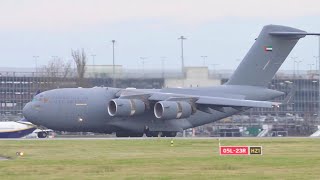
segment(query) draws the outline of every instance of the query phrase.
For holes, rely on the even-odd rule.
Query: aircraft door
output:
[[[87,117],[88,106],[87,101],[88,103],[88,98],[82,94],[81,95],[79,98],[78,97],[75,103],[75,117],[78,122],[79,122],[80,126],[82,125],[80,124],[83,124],[88,120]]]
[[[76,114],[75,113],[77,120],[77,122],[78,120],[80,124],[81,123],[87,120],[87,104],[83,103],[84,104],[76,104],[76,112],[75,110]]]

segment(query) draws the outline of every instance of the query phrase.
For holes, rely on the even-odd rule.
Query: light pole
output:
[[[37,61],[39,57],[40,56],[33,56],[33,57],[35,61],[35,68],[36,74],[38,71],[38,66]]]
[[[113,80],[113,87],[116,87],[116,83],[115,72],[115,59],[114,46],[116,41],[114,40],[110,41],[112,42],[113,47],[112,51],[113,50],[112,52],[113,56],[113,64],[112,68]]]
[[[53,63],[55,63],[58,59],[60,57],[56,56],[52,56],[53,60]],[[51,76],[53,76],[53,77],[57,75],[59,73],[57,72],[51,72]],[[53,71],[54,71],[54,70],[53,69]]]
[[[162,78],[164,78],[164,64],[166,57],[162,56],[164,57],[161,57],[161,66],[162,74]]]
[[[295,77],[296,72],[295,67],[296,59],[299,57],[291,57],[291,58],[293,61],[293,76]]]
[[[318,63],[319,61],[318,66],[319,64],[318,73],[318,79],[319,77],[318,82],[318,89],[319,87],[318,94],[318,112],[317,116],[318,114],[317,118],[318,116],[318,121],[320,121],[320,36],[318,36],[319,40],[318,48],[319,52],[318,57]]]
[[[144,69],[145,61],[147,58],[148,57],[140,57],[142,64],[142,66],[143,78],[145,75]]]
[[[299,61],[295,61],[293,62],[297,63],[297,74],[299,77],[299,65],[302,61],[300,59]]]
[[[188,38],[183,37],[185,36],[181,36],[177,39],[180,40],[181,40],[181,70],[183,74],[184,77],[184,56],[183,45],[183,41],[187,39]]]
[[[95,70],[95,57],[96,55],[95,54],[91,54],[92,58],[92,70],[93,74],[92,72],[93,76],[94,78]]]
[[[215,67],[219,65],[220,64],[210,64],[213,68],[213,72],[215,75],[216,71],[215,73],[216,69]]]
[[[203,59],[203,65],[204,67],[206,63],[205,62],[205,61],[208,56],[201,56]]]
[[[310,69],[310,74],[312,70],[312,66],[315,64],[308,64]]]
[[[92,64],[94,67],[95,63],[95,57],[96,55],[95,54],[91,54],[92,58]]]
[[[53,60],[57,60],[58,58],[58,56],[52,56]]]
[[[319,56],[313,56],[314,59],[315,57],[315,70],[317,71],[318,70],[318,66]]]

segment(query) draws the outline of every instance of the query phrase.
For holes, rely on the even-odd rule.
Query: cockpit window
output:
[[[33,99],[32,101],[35,102],[40,102],[47,103],[49,99],[47,98],[42,94],[38,95],[36,95]]]
[[[39,101],[40,100],[36,97],[33,97],[32,101],[35,102]]]

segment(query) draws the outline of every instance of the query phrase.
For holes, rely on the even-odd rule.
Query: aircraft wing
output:
[[[136,91],[136,93],[135,93],[131,91],[130,93],[126,92],[123,96],[121,94],[119,98],[128,99],[143,99],[156,102],[161,101],[185,101],[196,105],[200,105],[203,107],[238,107],[251,107],[270,108],[279,106],[281,103],[266,101],[247,100],[243,99],[237,99],[221,97],[201,96],[173,93],[165,93],[160,91],[154,92],[146,92],[144,93],[140,91]]]
[[[222,113],[226,113],[233,109],[239,111],[244,111],[252,107],[267,108],[279,107],[280,103],[265,101],[249,100],[240,98],[204,96],[189,89],[162,90],[156,89],[122,89],[117,92],[115,96],[117,98],[111,100],[108,105],[108,114],[111,116],[131,116],[144,114],[147,111],[153,109],[154,115],[157,119],[171,120],[172,119],[182,119],[187,118],[199,111],[206,113],[211,114],[215,111]]]
[[[239,111],[243,111],[249,108],[254,107],[267,108],[278,107],[280,103],[271,102],[267,101],[259,101],[251,100],[220,97],[205,96],[199,95],[194,95],[194,93],[190,93],[187,89],[182,89],[176,93],[171,93],[166,91],[156,90],[145,90],[141,89],[133,90],[128,90],[124,89],[119,91],[116,95],[117,99],[112,99],[109,103],[108,108],[108,112],[110,116],[130,116],[142,114],[149,110],[153,108],[154,114],[156,118],[161,119],[178,119],[185,118],[189,117],[197,111],[201,111],[207,113],[211,115],[213,110],[224,113],[228,110],[225,108],[232,108]]]

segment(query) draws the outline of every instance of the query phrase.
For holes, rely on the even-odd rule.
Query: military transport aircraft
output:
[[[67,131],[110,133],[115,132],[117,137],[140,137],[145,133],[147,137],[162,135],[162,136],[173,137],[176,133],[186,129],[210,123],[254,107],[272,108],[276,108],[281,104],[267,101],[285,94],[275,90],[268,89],[267,86],[279,68],[300,38],[310,35],[320,35],[319,33],[308,33],[304,31],[290,27],[275,25],[266,25],[263,29],[251,48],[227,83],[220,86],[192,88],[137,89],[123,89],[107,87],[57,89],[43,92],[35,96],[32,102],[27,103],[23,110],[23,114],[26,119],[34,124],[41,125],[54,130]]]

